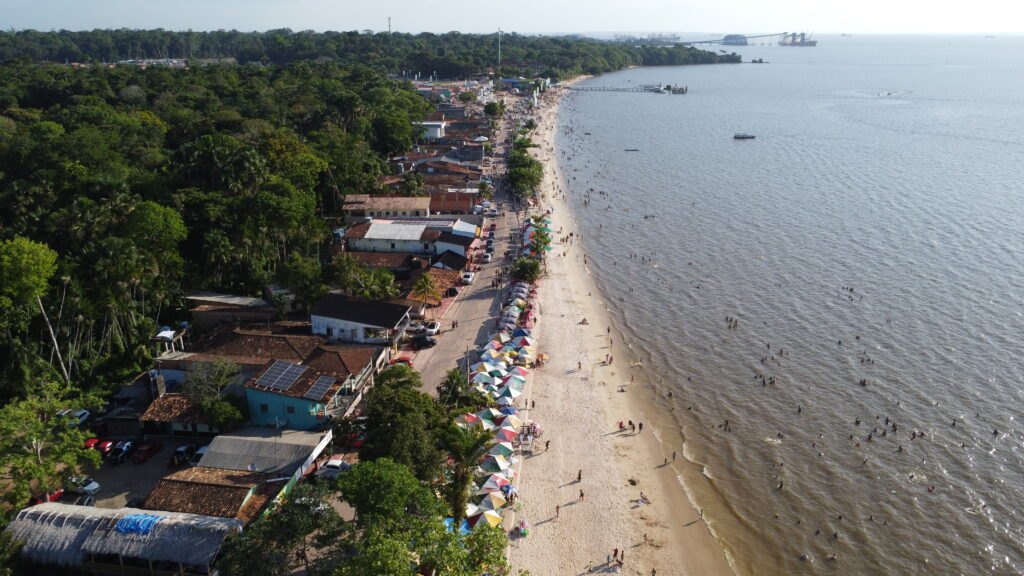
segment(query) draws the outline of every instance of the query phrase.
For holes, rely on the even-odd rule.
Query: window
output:
[[[261,414],[265,414],[264,415],[269,413],[269,406],[266,404],[260,404],[260,410]]]
[[[395,243],[391,243],[391,248],[392,250],[396,249],[396,245]]]
[[[286,413],[289,414],[294,414],[295,412],[295,407],[290,405],[286,407]]]

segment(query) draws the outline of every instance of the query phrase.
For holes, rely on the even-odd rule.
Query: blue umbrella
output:
[[[518,410],[515,408],[510,406],[508,407],[504,407],[498,410],[502,413],[509,415],[518,415]]]
[[[514,338],[522,336],[531,336],[531,330],[522,328],[519,328],[513,331],[512,336]]]

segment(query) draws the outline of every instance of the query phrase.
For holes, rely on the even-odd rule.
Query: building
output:
[[[420,197],[376,196],[351,194],[346,197],[342,208],[345,223],[361,221],[368,218],[413,217],[430,217],[430,198]]]
[[[386,302],[372,301],[346,296],[335,291],[324,296],[311,310],[312,330],[314,334],[325,335],[330,342],[347,342],[391,345],[397,341],[410,321],[408,307]]]
[[[268,428],[247,428],[215,437],[199,463],[202,467],[243,472],[256,472],[272,474],[287,482],[281,492],[286,493],[294,482],[313,467],[314,463],[334,437],[329,428],[323,432],[313,432]]]
[[[139,419],[144,434],[176,436],[201,436],[210,437],[218,434],[222,431],[205,415],[201,409],[198,396],[183,394],[165,394],[154,400]]]
[[[246,384],[250,423],[257,426],[283,427],[294,430],[309,430],[321,428],[331,419],[350,416],[361,399],[364,388],[372,384],[372,377],[385,358],[384,348],[327,346],[319,349],[307,359],[308,365],[300,365],[279,360],[269,364],[264,371]]]
[[[438,238],[435,244],[435,249],[436,253],[443,253],[446,251],[450,251],[464,257],[468,257],[472,246],[476,241],[475,236],[468,236],[451,232],[443,232]]]
[[[149,510],[158,510],[225,518],[238,519],[244,527],[261,516],[271,502],[278,496],[285,484],[279,475],[269,473],[219,469],[197,466],[184,469],[164,477],[146,499],[143,507]]]
[[[435,258],[432,267],[461,272],[465,269],[468,264],[468,260],[466,257],[451,251],[446,251]]]
[[[364,222],[350,226],[345,232],[344,240],[348,250],[359,252],[397,252],[417,254],[435,254],[434,244],[442,231],[430,229],[426,224],[404,224],[389,222]],[[429,197],[425,199],[429,204]]]
[[[109,509],[54,503],[45,503],[23,509],[5,530],[16,539],[25,543],[19,551],[24,560],[34,567],[29,573],[44,574],[69,574],[196,575],[215,574],[213,566],[225,537],[242,529],[242,522],[237,519],[164,511],[145,510],[134,508]]]
[[[266,321],[274,319],[277,313],[273,306],[263,299],[206,292],[196,292],[185,296],[192,306],[190,310],[194,324],[201,328],[206,329],[222,324],[236,324],[240,322],[247,322]]]
[[[428,197],[430,200],[430,208],[433,213],[468,213],[472,211],[479,197],[479,193],[478,189],[472,188],[449,188],[441,190],[427,190]]]
[[[446,124],[443,119],[438,121],[426,121],[414,123],[414,126],[417,126],[422,129],[422,137],[428,140],[437,140],[444,137]]]

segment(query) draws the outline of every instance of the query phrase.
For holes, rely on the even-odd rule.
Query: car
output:
[[[359,448],[362,446],[365,435],[362,433],[351,433],[346,436],[342,437],[339,442],[340,446],[346,449]]]
[[[487,263],[491,262],[493,258],[493,254],[491,253],[484,253],[481,260],[483,263]]]
[[[176,447],[174,451],[168,460],[168,466],[182,466],[188,463],[189,460],[195,453],[198,447],[194,444],[183,444]]]
[[[100,439],[98,443],[93,447],[101,453],[103,457],[109,454],[116,444],[114,440]]]
[[[494,238],[488,238],[487,240],[486,238],[485,245],[488,246],[493,246],[494,242],[495,242]]]
[[[431,336],[436,335],[441,331],[441,326],[440,322],[434,321],[429,323],[425,326],[426,330],[426,334]]]
[[[404,355],[392,359],[390,362],[390,365],[405,365],[411,367],[413,366],[413,361],[411,356]]]
[[[435,346],[437,342],[436,339],[426,335],[417,335],[412,340],[411,345],[414,350],[418,350],[424,348],[429,348]],[[410,359],[409,366],[413,365],[412,364]]]
[[[115,446],[106,456],[107,461],[112,464],[119,464],[128,459],[137,447],[136,442],[130,441],[120,441]]]
[[[193,467],[198,466],[202,458],[209,449],[209,445],[204,445],[199,448],[192,456],[188,461],[188,466]]]
[[[492,229],[488,231],[488,239],[494,239],[496,235],[496,233],[494,229]]]
[[[467,285],[472,285],[475,275],[473,272],[464,272],[461,279],[463,283]]]
[[[136,452],[132,456],[132,462],[139,464],[143,463],[160,453],[163,449],[163,444],[160,442],[148,442],[139,446]]]
[[[490,216],[495,217],[499,215],[499,213],[497,209],[493,208],[491,210],[490,208],[489,214]]]
[[[495,231],[497,227],[497,224],[492,222],[490,225],[490,231]]]
[[[54,502],[59,500],[64,495],[64,488],[60,488],[55,491],[48,493],[34,495],[29,502],[29,506],[40,504],[47,502]]]
[[[64,419],[69,419],[69,426],[75,427],[82,424],[89,419],[90,413],[88,410],[80,409],[81,410],[62,409],[57,414],[58,417]]]
[[[416,322],[411,322],[406,329],[406,332],[413,335],[418,334],[425,332],[426,328],[422,323]]]
[[[77,494],[94,495],[100,491],[100,484],[89,477],[73,477],[68,479],[66,485],[66,489],[71,492]]]
[[[331,479],[336,479],[341,473],[346,472],[351,469],[351,465],[343,460],[339,459],[330,459],[316,472],[316,476]]]
[[[94,437],[87,439],[83,444],[84,449],[97,449],[98,444],[100,444],[103,440]]]
[[[494,251],[494,246],[492,245],[488,245],[487,247],[486,245],[485,252],[488,253],[493,253]]]

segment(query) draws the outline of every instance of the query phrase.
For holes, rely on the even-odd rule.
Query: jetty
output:
[[[656,93],[687,94],[689,87],[683,86],[684,87],[669,85],[651,84],[627,87],[595,86],[570,86],[568,90],[587,92],[633,92]]]

